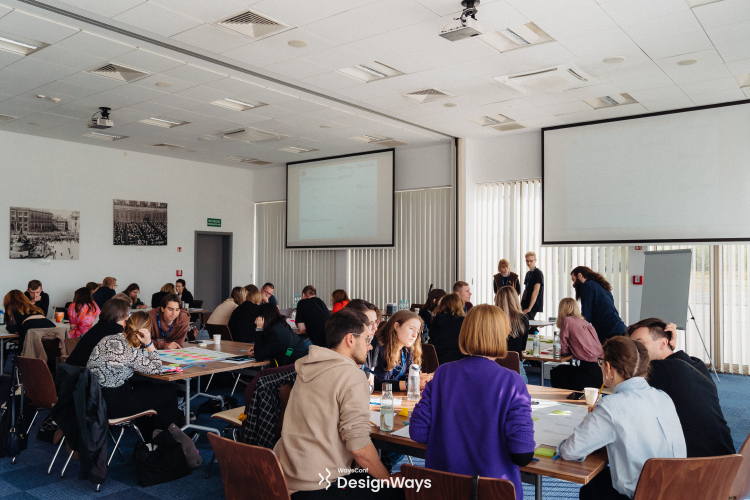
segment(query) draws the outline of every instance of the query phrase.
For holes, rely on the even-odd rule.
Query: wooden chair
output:
[[[221,341],[233,341],[232,335],[227,325],[208,325],[208,323],[205,327],[209,334],[212,340],[214,335],[221,335]]]
[[[216,435],[212,433],[207,433],[208,438],[220,467],[226,500],[246,500],[251,493],[253,498],[259,500],[290,500],[287,484],[279,462],[272,450],[233,441]]]
[[[733,481],[742,462],[742,458],[739,454],[715,457],[676,459],[648,459],[643,468],[637,486],[633,500],[727,500]]]
[[[57,399],[56,387],[51,374],[47,368],[47,364],[42,359],[23,357],[19,356],[17,359],[18,363],[18,368],[23,386],[25,396],[31,408],[36,409],[26,433],[27,435],[34,423],[40,410],[44,409],[49,410],[57,403]],[[54,462],[54,458],[49,467],[50,472]],[[12,463],[16,463],[14,458]]]
[[[443,472],[411,465],[403,464],[401,468],[401,475],[407,479],[431,480],[431,488],[421,488],[419,492],[414,488],[404,488],[406,500],[418,500],[422,499],[437,500],[468,500],[471,496],[473,478],[470,476]],[[480,478],[478,482],[478,492],[477,497],[483,500],[516,500],[514,484],[508,480],[492,478]]]
[[[413,303],[412,305],[411,303],[410,310],[412,312],[417,312],[414,310],[418,309],[421,310],[424,308],[424,304],[419,304]]]
[[[429,344],[422,344],[422,373],[433,373],[438,369],[439,363],[436,351],[433,345]]]
[[[743,456],[743,460],[735,478],[734,482],[730,490],[729,497],[737,500],[741,500],[747,497],[750,497],[750,436],[748,436],[739,451],[739,455]]]
[[[516,372],[520,374],[520,361],[518,353],[514,351],[507,351],[505,358],[495,358],[496,363],[503,367]]]

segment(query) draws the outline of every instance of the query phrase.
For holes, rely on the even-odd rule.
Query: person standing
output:
[[[570,271],[576,296],[576,300],[580,300],[581,306],[581,312],[585,320],[592,324],[601,343],[616,335],[625,335],[626,328],[615,306],[611,286],[602,275],[585,266],[579,266]]]
[[[42,283],[38,280],[31,280],[27,286],[27,290],[24,294],[34,305],[41,309],[45,317],[48,315],[49,307],[49,296],[43,290]]]
[[[493,291],[496,295],[499,289],[505,286],[510,286],[515,289],[519,297],[521,292],[519,275],[510,271],[510,265],[509,261],[505,259],[501,259],[498,264],[498,274],[493,275]]]
[[[105,303],[110,299],[116,294],[115,290],[117,286],[117,280],[112,277],[106,277],[103,281],[101,286],[93,294],[93,299],[95,303],[99,306],[100,310],[103,309]]]
[[[311,285],[306,285],[302,291],[302,299],[298,302],[297,307],[295,321],[299,335],[307,335],[312,344],[321,347],[328,347],[326,343],[325,327],[326,323],[330,317],[331,313],[323,300],[317,297],[317,292],[315,287]]]
[[[192,303],[194,299],[191,292],[188,291],[186,287],[186,283],[184,279],[177,279],[175,285],[175,293],[180,297],[181,303],[185,303],[187,304],[186,308],[190,308]]]
[[[541,270],[536,267],[537,258],[534,252],[530,251],[525,254],[525,260],[529,270],[527,271],[524,281],[524,290],[521,299],[521,305],[523,312],[528,316],[529,320],[533,320],[536,314],[543,311],[544,276]]]

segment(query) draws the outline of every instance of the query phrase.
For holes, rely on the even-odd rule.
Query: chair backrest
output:
[[[205,327],[211,337],[218,334],[221,335],[221,340],[226,341],[233,341],[231,333],[227,325],[206,324]]]
[[[286,409],[290,397],[291,391],[293,386],[289,383],[288,383],[281,386],[280,391],[281,411],[279,416],[279,420],[277,424],[277,437],[280,438],[283,426],[283,422]]]
[[[496,358],[496,363],[503,367],[511,370],[516,372],[520,374],[520,362],[518,353],[514,351],[507,351],[505,358]]]
[[[28,399],[30,406],[37,408],[51,409],[57,401],[56,387],[54,381],[45,361],[41,359],[35,358],[24,357],[18,356],[18,367],[23,385],[25,394]]]
[[[747,497],[750,497],[750,436],[748,436],[739,451],[739,455],[743,456],[743,460],[735,478],[734,482],[730,490],[729,496],[741,500]]]
[[[422,344],[422,373],[433,373],[438,369],[439,363],[435,348],[432,344]]]
[[[201,309],[204,301],[202,300],[195,300],[195,299],[190,303],[190,307],[196,309]]]
[[[412,312],[417,312],[414,310],[418,309],[421,310],[424,308],[424,304],[419,304],[413,303],[412,305],[411,303],[410,310]]]
[[[216,457],[221,473],[225,491],[225,500],[246,500],[252,490],[252,498],[260,500],[289,500],[290,496],[285,478],[279,462],[272,450],[230,440],[211,433],[206,433]]]
[[[742,457],[738,455],[726,455],[728,456],[678,459],[651,459],[647,460],[641,472],[633,500],[684,500],[688,499],[703,500],[726,500],[729,496],[730,488],[742,461]]]
[[[401,468],[401,473],[405,479],[431,480],[430,488],[421,487],[419,492],[414,488],[404,488],[406,500],[426,499],[435,500],[467,500],[471,497],[472,483],[472,476],[449,473],[405,464]],[[480,478],[477,497],[483,500],[516,500],[514,484],[508,480],[492,478]]]
[[[295,364],[285,365],[286,366],[263,369],[253,377],[250,382],[246,385],[244,396],[246,412],[248,411],[259,379],[264,376],[295,370]]]

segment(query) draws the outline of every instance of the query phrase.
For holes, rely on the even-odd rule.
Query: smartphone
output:
[[[572,400],[582,400],[585,396],[583,392],[571,392],[567,397],[567,399]]]

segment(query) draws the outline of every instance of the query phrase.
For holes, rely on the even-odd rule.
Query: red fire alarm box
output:
[[[635,246],[635,250],[642,250],[643,247],[641,246]]]
[[[182,270],[177,270],[176,272],[176,276],[179,277],[183,276],[182,275]]]
[[[643,277],[634,275],[633,278],[633,284],[636,285],[642,285],[643,283]]]
[[[181,252],[181,247],[178,247],[177,250],[179,252]]]

